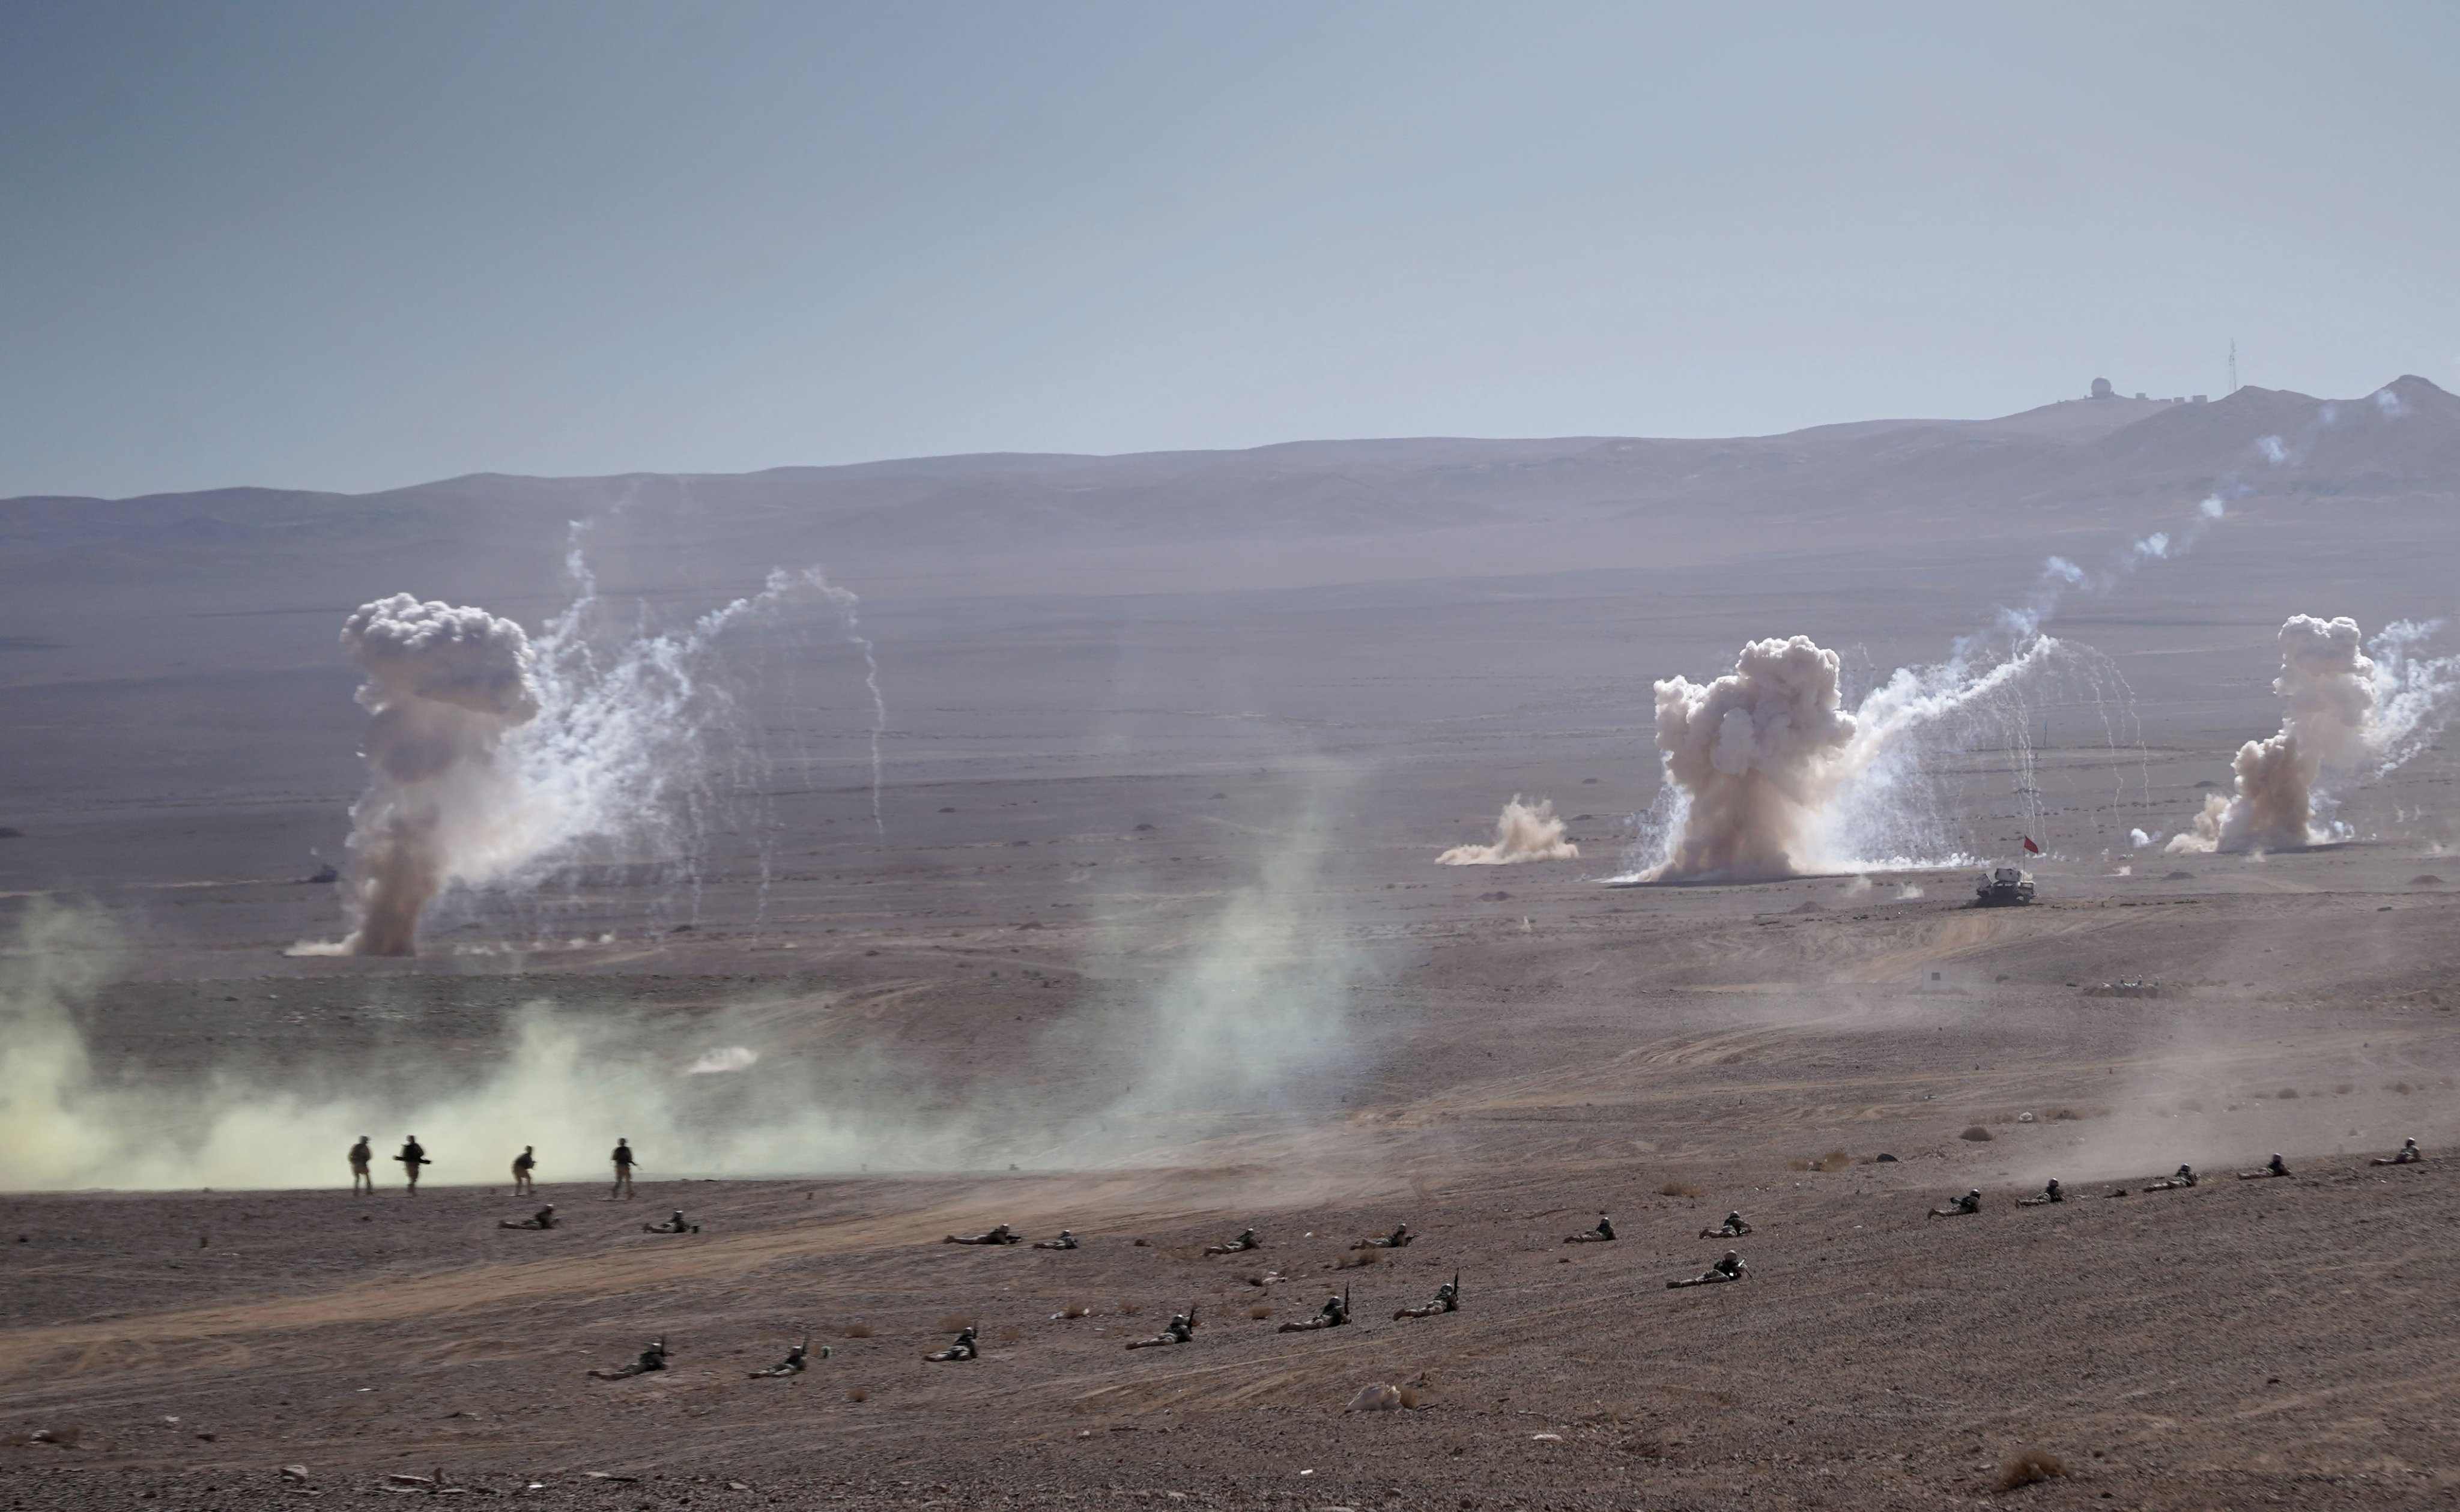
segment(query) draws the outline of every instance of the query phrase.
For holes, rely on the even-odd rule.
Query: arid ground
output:
[[[417,1127],[438,1164],[414,1200],[384,1159],[404,1128],[300,1125],[221,1190],[20,1190],[0,1196],[0,1499],[20,1507],[517,1493],[581,1506],[1168,1504],[1306,1508],[2449,1505],[2460,1493],[2460,853],[2447,746],[2339,797],[2351,842],[2261,857],[2166,855],[2127,836],[2177,830],[2246,741],[2278,728],[2273,631],[2289,612],[2426,620],[2450,611],[2460,418],[2404,389],[2428,435],[2267,478],[2224,403],[1739,443],[1514,443],[1407,483],[1336,456],[1225,483],[1170,531],[1127,528],[1184,482],[1050,486],[1021,537],[981,523],[998,490],[865,497],[831,570],[863,596],[888,698],[880,834],[871,823],[867,696],[834,627],[746,652],[746,718],[770,744],[689,865],[582,868],[544,896],[448,899],[412,960],[287,956],[341,924],[333,889],[301,880],[344,853],[359,719],[332,630],[358,600],[401,587],[521,615],[553,605],[561,518],[479,554],[424,515],[279,501],[94,507],[121,536],[79,535],[77,501],[0,501],[4,922],[75,919],[75,932],[10,947],[18,1040],[36,967],[85,981],[56,993],[118,1118],[215,1086],[403,1104],[487,1079],[533,1007],[619,1030],[595,1122],[540,1153],[559,1229],[509,1231],[508,1146]],[[2067,605],[2051,632],[2099,652],[2112,679],[2030,709],[2024,743],[1937,752],[1931,786],[1962,850],[1999,857],[2037,830],[2039,904],[1980,911],[1965,865],[1722,887],[1604,889],[1655,790],[1649,682],[1722,671],[1744,638],[1801,631],[1846,649],[1862,682],[1986,624],[2055,552],[2096,565],[2179,520],[2251,467],[2209,537]],[[668,1169],[636,1101],[643,1068],[693,1090],[679,1129],[773,1118],[796,1085],[853,1141],[756,1179]],[[712,507],[665,580],[636,542],[625,591],[697,604],[830,531]],[[1264,1089],[1239,1080],[1257,1040],[1211,1019],[1165,1101],[1147,1079],[1194,961],[1304,1044]],[[1555,800],[1583,858],[1504,868],[1437,868],[1515,792]],[[1604,446],[1716,448],[1562,509],[1560,480]],[[0,1170],[29,1172],[58,1106],[9,1086]],[[638,1198],[607,1201],[602,1154],[620,1133],[643,1145]],[[1074,1251],[943,1245],[1000,1222]],[[380,1190],[349,1195],[342,1150],[372,1133]],[[1733,1247],[1750,1268],[1741,1284],[1668,1290]],[[795,1379],[748,1379],[808,1333],[815,1358]],[[592,1380],[663,1334],[669,1370]],[[695,1055],[740,1043],[756,1067],[686,1078]],[[463,497],[525,504],[521,479],[437,485]],[[2249,435],[2309,413],[2254,389]],[[1352,1326],[1283,1335],[1338,1290]],[[1459,1312],[1394,1321],[1457,1273]],[[1125,1351],[1193,1305],[1191,1343]],[[1410,1408],[1344,1412],[1372,1384],[1404,1388]],[[979,1360],[922,1361],[972,1321]],[[1263,1249],[1208,1260],[1199,1250],[1252,1226]],[[2143,1189],[2184,1161],[2206,1176],[2193,1190]],[[1406,1221],[1407,1249],[1347,1248]],[[1563,1244],[1607,1212],[1616,1243]],[[1978,1186],[1978,1215],[1925,1217]],[[2010,1487],[2026,1453],[2061,1472]],[[697,1233],[642,1231],[680,1207]],[[2240,1182],[2279,1150],[2294,1175]],[[2376,1168],[2408,1136],[2429,1159]],[[1697,1237],[1738,1209],[1747,1238]],[[2018,1208],[2055,1176],[2068,1202]]]

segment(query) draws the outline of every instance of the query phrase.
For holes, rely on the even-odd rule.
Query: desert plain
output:
[[[1880,421],[1747,441],[1355,442],[1147,458],[960,458],[712,479],[469,479],[356,499],[244,490],[141,500],[0,500],[0,883],[10,1040],[0,1046],[0,1497],[25,1507],[518,1494],[578,1506],[1174,1504],[1307,1508],[2448,1505],[2460,1492],[2454,1087],[2460,1087],[2460,817],[2439,721],[2397,768],[2335,787],[2336,842],[2255,855],[2165,853],[2245,742],[2280,728],[2275,632],[2290,613],[2426,622],[2453,609],[2460,400],[2407,378],[2341,402],[2250,388],[2209,404],[2072,400],[1996,422]],[[608,599],[686,617],[808,562],[855,594],[727,645],[725,722],[680,822],[612,836],[535,884],[440,897],[409,958],[294,955],[344,923],[321,866],[346,867],[364,718],[333,636],[354,605],[402,589],[541,623],[569,598],[576,539]],[[2090,656],[1919,757],[1918,853],[1762,883],[1615,888],[1659,798],[1651,682],[1725,672],[1746,640],[1802,633],[1840,651],[1856,690],[2002,622],[2056,555],[2087,570],[2042,628]],[[1579,859],[1440,868],[1516,794],[1553,801]],[[2036,904],[1973,908],[1973,872],[2031,838]],[[527,1143],[562,1227],[520,1231],[506,1165]],[[414,1131],[437,1162],[414,1199],[383,1155]],[[605,1146],[640,1146],[638,1197],[608,1197]],[[943,1244],[1001,1223],[1075,1250]],[[373,1135],[379,1189],[350,1194],[343,1150]],[[1669,1291],[1735,1247],[1748,1281]],[[593,1380],[662,1335],[668,1370]],[[816,1358],[792,1379],[751,1378],[807,1335]],[[1342,1291],[1351,1326],[1283,1334]],[[1396,1321],[1457,1274],[1460,1312]],[[1189,1343],[1126,1350],[1193,1307]],[[924,1362],[970,1322],[981,1358]],[[2143,1189],[2183,1162],[2205,1175],[2193,1190]],[[1375,1384],[1411,1405],[1346,1411]],[[1614,1244],[1564,1244],[1604,1212]],[[1350,1249],[1407,1222],[1407,1249]],[[2370,1166],[2413,1136],[2426,1162]],[[1261,1250],[1200,1253],[1250,1227]],[[2055,1176],[2068,1202],[2016,1207]],[[1973,1187],[1978,1214],[1925,1216]],[[643,1231],[680,1208],[698,1232]]]

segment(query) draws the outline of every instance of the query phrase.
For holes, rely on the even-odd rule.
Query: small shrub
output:
[[[842,1331],[840,1336],[851,1339],[860,1339],[874,1337],[874,1332],[868,1325],[859,1322],[848,1324]]]
[[[960,1314],[946,1314],[938,1320],[936,1326],[938,1332],[944,1334],[957,1334],[972,1324],[973,1319]]]
[[[1273,1310],[1270,1306],[1262,1304],[1257,1304],[1250,1307],[1247,1311],[1247,1316],[1253,1320],[1261,1320],[1272,1316]]]
[[[1853,1163],[1850,1153],[1842,1148],[1830,1150],[1813,1164],[1813,1169],[1824,1172],[1837,1172],[1848,1168]]]
[[[1347,1269],[1369,1267],[1381,1263],[1384,1251],[1376,1250],[1347,1252],[1336,1262],[1336,1269]]]
[[[1979,1143],[1991,1142],[1995,1138],[1988,1129],[1976,1124],[1964,1129],[1959,1137],[1965,1141]]]
[[[2345,1082],[2337,1084],[2334,1089],[2336,1095],[2346,1095],[2353,1090],[2353,1084]]]
[[[2082,1116],[2070,1107],[2061,1107],[2048,1114],[2049,1119],[2054,1122],[2079,1121]]]
[[[2003,1493],[2069,1475],[2068,1467],[2061,1458],[2045,1450],[2028,1448],[2012,1453],[2001,1465],[1994,1488]]]
[[[2407,1095],[2412,1089],[2408,1082],[2402,1081],[2388,1084],[2387,1090],[2399,1095]]]
[[[1080,1302],[1069,1302],[1056,1316],[1063,1319],[1075,1319],[1093,1315],[1094,1311],[1091,1304]]]
[[[1416,1410],[1431,1405],[1427,1396],[1420,1388],[1410,1385],[1405,1385],[1399,1389],[1401,1406],[1407,1410]]]
[[[870,1390],[864,1386],[857,1386],[850,1389],[847,1394],[847,1400],[858,1403],[866,1402],[870,1399]]]
[[[2274,1095],[2278,1100],[2297,1100],[2301,1094],[2294,1088],[2284,1087]]]
[[[1120,1314],[1126,1316],[1135,1316],[1141,1312],[1141,1304],[1134,1302],[1122,1302],[1117,1310]]]
[[[995,1335],[996,1340],[1001,1343],[1011,1344],[1019,1342],[1023,1336],[1022,1330],[1013,1324],[999,1328]]]
[[[1658,1189],[1658,1194],[1668,1197],[1695,1199],[1707,1196],[1705,1189],[1686,1180],[1674,1179],[1664,1183]]]

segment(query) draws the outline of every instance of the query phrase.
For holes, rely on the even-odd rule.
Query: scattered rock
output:
[[[282,1467],[280,1477],[284,1481],[296,1484],[306,1484],[309,1479],[309,1473],[304,1465],[293,1464]]]
[[[1891,1153],[1882,1152],[1874,1156],[1874,1163],[1899,1163],[1899,1159]]]

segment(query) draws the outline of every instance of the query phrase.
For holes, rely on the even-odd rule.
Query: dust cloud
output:
[[[1567,838],[1567,823],[1556,815],[1550,799],[1527,805],[1516,793],[1504,807],[1496,822],[1495,838],[1491,843],[1457,846],[1443,851],[1437,858],[1438,864],[1449,866],[1488,866],[1579,858],[1579,848]]]
[[[514,1014],[505,1049],[478,1072],[440,1052],[405,1045],[361,1062],[330,1062],[279,1071],[232,1064],[175,1078],[101,1072],[78,1023],[118,960],[117,940],[95,915],[43,904],[28,912],[0,964],[0,1189],[293,1187],[344,1184],[346,1145],[360,1133],[374,1137],[380,1164],[405,1134],[416,1134],[435,1159],[431,1181],[460,1186],[507,1180],[511,1155],[537,1145],[541,1181],[590,1180],[619,1133],[640,1150],[645,1174],[773,1176],[860,1166],[928,1169],[961,1164],[967,1129],[901,1111],[890,1099],[853,1096],[856,1080],[882,1069],[858,1050],[834,1059],[827,1079],[795,1069],[763,1076],[756,1053],[734,1046],[694,1060],[663,1045],[630,1015],[570,1011],[541,999]],[[302,1147],[321,1137],[330,1150]]]

